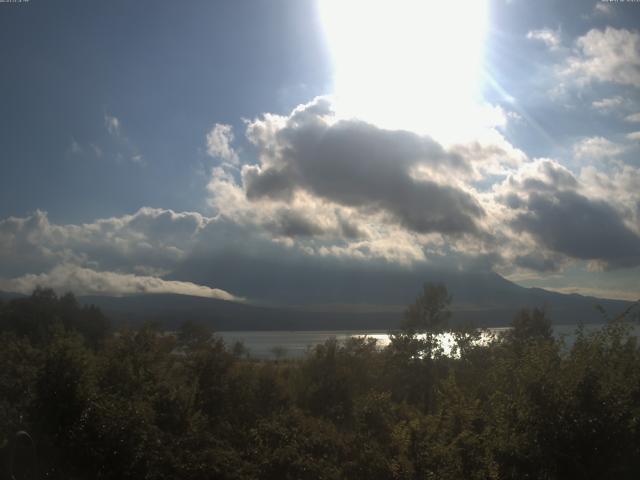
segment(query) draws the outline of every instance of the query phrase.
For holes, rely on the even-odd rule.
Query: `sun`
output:
[[[478,114],[480,92],[482,55],[487,21],[486,0],[433,1],[429,0],[319,0],[320,14],[334,62],[333,92],[338,112],[341,116],[362,118],[385,128],[406,129],[432,135],[446,141],[453,141],[466,128],[465,124],[474,123]]]

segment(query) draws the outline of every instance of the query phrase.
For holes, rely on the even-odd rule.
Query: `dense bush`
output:
[[[240,346],[228,346],[202,327],[186,323],[177,335],[166,335],[150,326],[109,334],[107,322],[97,309],[80,307],[71,295],[59,297],[47,290],[37,290],[32,297],[0,304],[0,443],[6,465],[16,430],[30,431],[37,446],[37,468],[42,478],[162,479],[498,479],[637,478],[640,474],[640,349],[628,323],[616,318],[594,334],[579,330],[571,347],[553,337],[550,323],[543,310],[522,311],[507,333],[484,344],[477,343],[478,333],[472,329],[455,331],[454,355],[445,355],[436,333],[447,327],[449,296],[443,286],[429,286],[407,312],[403,330],[395,333],[389,346],[382,350],[373,339],[352,339],[342,345],[332,339],[314,349],[302,360],[259,361],[246,358]]]

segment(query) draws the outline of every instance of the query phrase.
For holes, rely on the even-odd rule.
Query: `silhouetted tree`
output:
[[[429,332],[438,332],[445,328],[451,315],[449,308],[452,298],[443,284],[436,284],[428,283],[424,285],[422,293],[417,297],[414,303],[409,306],[405,312],[404,319],[401,325],[403,331],[410,334]]]

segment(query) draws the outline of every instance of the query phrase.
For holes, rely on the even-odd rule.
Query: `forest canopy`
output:
[[[255,360],[247,356],[242,345],[227,345],[203,325],[186,323],[176,335],[168,335],[152,325],[114,331],[98,308],[81,306],[71,294],[59,296],[49,290],[38,289],[29,297],[0,303],[0,441],[4,478],[26,478],[35,473],[43,478],[164,479],[405,479],[636,478],[640,469],[640,349],[631,322],[615,317],[596,332],[587,333],[580,326],[571,345],[553,336],[548,316],[543,310],[522,310],[506,333],[481,343],[476,328],[455,328],[454,355],[445,355],[437,333],[447,329],[449,295],[443,285],[428,285],[406,312],[402,330],[393,333],[390,344],[382,349],[373,338],[353,338],[342,344],[332,338],[310,350],[304,359]],[[34,450],[18,438],[21,431],[33,439]]]

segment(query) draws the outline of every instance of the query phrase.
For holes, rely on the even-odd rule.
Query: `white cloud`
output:
[[[212,220],[194,212],[177,213],[170,210],[142,208],[135,214],[96,220],[92,223],[61,225],[51,223],[46,213],[39,211],[25,218],[9,218],[0,220],[0,263],[3,267],[0,274],[19,275],[23,273],[46,270],[57,264],[73,262],[101,270],[133,271],[134,266],[141,265],[162,270],[169,270],[185,257],[198,240],[198,235]]]
[[[588,83],[593,81],[606,82],[640,87],[640,32],[623,29],[608,27],[604,30],[593,29],[576,40],[576,49],[574,55],[569,57],[563,71],[564,76],[575,79],[580,83]]]
[[[605,1],[599,0],[594,7],[594,14],[604,16],[613,16],[615,13],[613,6],[609,3]]]
[[[121,136],[121,126],[120,121],[117,117],[109,115],[110,114],[105,114],[104,117],[105,126],[109,134],[116,136]]]
[[[125,133],[120,120],[116,117],[105,113],[104,118],[104,123],[108,133],[110,134],[117,149],[114,153],[116,161],[121,161],[126,158],[133,163],[141,166],[146,165],[145,159],[136,146],[131,141]],[[97,157],[102,156],[102,149],[92,144]]]
[[[634,132],[628,133],[626,136],[627,139],[634,141],[640,141],[640,131],[636,131]]]
[[[206,137],[207,145],[207,151],[210,156],[215,157],[232,164],[237,164],[239,160],[238,155],[232,145],[234,138],[233,130],[231,125],[216,123],[207,135]]]
[[[615,109],[623,105],[624,101],[622,97],[618,95],[613,97],[603,98],[599,100],[592,101],[592,106],[596,109],[602,111],[607,111]]]
[[[539,41],[545,44],[549,49],[553,50],[557,50],[561,45],[561,40],[559,31],[554,31],[550,29],[541,29],[537,30],[532,30],[527,33],[527,39]]]
[[[92,143],[90,146],[97,158],[98,157],[102,157],[103,155],[103,150],[97,145]]]
[[[640,112],[638,113],[632,114],[624,118],[628,122],[632,122],[637,123],[635,122],[640,122]]]
[[[102,295],[117,296],[137,294],[179,294],[233,301],[242,300],[223,290],[195,284],[191,282],[169,281],[156,277],[104,271],[97,271],[71,264],[60,264],[47,273],[35,274],[26,274],[16,278],[0,280],[0,290],[29,294],[38,286],[52,288],[59,292],[73,291],[77,295]]]
[[[81,145],[74,139],[72,138],[71,144],[69,148],[69,151],[73,154],[79,154],[83,153],[83,149]]]
[[[575,158],[580,159],[590,159],[609,158],[617,156],[624,152],[624,148],[603,137],[586,137],[574,145],[573,150]]]
[[[640,168],[629,165],[617,160],[608,160],[605,165],[597,164],[588,165],[581,169],[579,178],[583,193],[590,198],[606,202],[614,207],[627,226],[640,235],[640,203],[637,198],[640,190]]]

